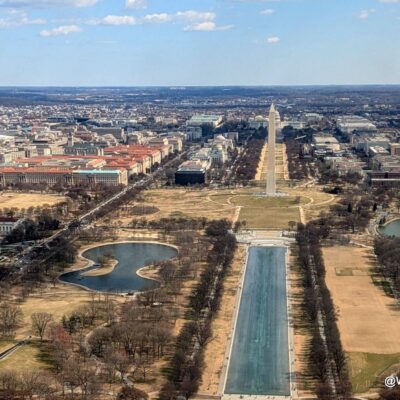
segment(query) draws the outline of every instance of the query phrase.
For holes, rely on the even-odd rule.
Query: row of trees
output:
[[[314,169],[311,163],[310,159],[300,158],[302,144],[296,140],[292,139],[285,138],[285,142],[288,161],[288,165],[289,175],[290,179],[297,180],[302,180],[314,176]]]
[[[17,305],[16,305],[9,301],[5,300],[0,303],[0,338],[12,337],[22,321],[23,315],[21,308]]]
[[[30,371],[26,370],[21,373],[17,373],[15,370],[0,370],[0,399],[11,400],[17,399],[21,400],[37,398],[39,399],[56,399],[56,391],[55,387],[52,387],[53,380],[50,374],[42,371]]]
[[[299,248],[299,254],[298,258],[303,278],[304,291],[303,306],[311,327],[312,336],[309,351],[309,368],[313,378],[317,381],[317,394],[320,399],[332,399],[337,398],[346,399],[350,397],[351,391],[351,385],[349,380],[346,357],[341,344],[340,333],[337,326],[335,308],[325,281],[325,267],[321,247],[321,241],[329,236],[329,227],[321,219],[306,225],[299,224],[296,238]],[[321,316],[323,322],[321,326]]]
[[[17,243],[25,241],[38,240],[49,235],[53,231],[58,229],[60,224],[59,220],[52,217],[46,213],[41,213],[35,221],[30,219],[26,219],[19,224],[9,233],[6,236],[3,240],[3,243],[8,244]]]
[[[207,224],[207,219],[204,217],[200,218],[163,218],[155,220],[146,220],[145,218],[139,219],[133,219],[129,225],[131,228],[135,228],[144,229],[142,228],[162,230],[164,233],[168,233],[176,231],[184,231],[191,230],[193,231],[206,229],[205,228]]]
[[[206,228],[206,234],[211,241],[212,245],[207,258],[207,266],[194,290],[190,299],[188,314],[190,321],[186,322],[176,340],[175,351],[170,363],[168,377],[168,381],[161,390],[159,398],[163,400],[175,400],[179,394],[187,398],[197,391],[202,374],[203,362],[203,351],[212,334],[211,329],[212,318],[219,307],[223,286],[224,277],[232,262],[236,246],[235,237],[229,233],[230,225],[228,220],[211,221]]]
[[[261,153],[266,140],[258,139],[251,139],[248,143],[246,148],[240,156],[238,160],[238,165],[236,169],[236,179],[241,182],[246,183],[254,179],[259,165]]]
[[[397,292],[400,292],[400,238],[392,237],[380,237],[380,236],[375,239],[374,247],[375,253],[377,257],[379,266],[384,276],[389,279],[392,283],[394,288]]]

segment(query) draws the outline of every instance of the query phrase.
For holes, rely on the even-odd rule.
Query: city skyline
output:
[[[0,86],[247,86],[400,84],[400,58],[394,38],[400,34],[400,2],[396,0],[356,0],[351,3],[341,0],[335,2],[304,0],[237,0],[171,1],[166,4],[159,0],[118,0],[113,2],[102,0],[0,0],[0,45],[2,49],[2,60],[0,64]]]

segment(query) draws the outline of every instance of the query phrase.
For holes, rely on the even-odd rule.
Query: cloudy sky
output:
[[[0,0],[0,85],[119,86],[154,85],[256,85],[400,83],[400,0]]]

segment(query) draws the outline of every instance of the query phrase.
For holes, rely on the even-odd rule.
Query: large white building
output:
[[[3,237],[10,233],[22,220],[16,218],[0,216],[0,237]]]
[[[349,134],[356,131],[365,131],[376,132],[377,130],[376,126],[372,122],[365,118],[360,116],[353,115],[351,116],[345,116],[337,118],[337,127],[342,133]]]
[[[222,122],[222,116],[217,115],[199,114],[197,115],[193,115],[187,122],[187,126],[196,126],[209,125],[214,127],[218,127]]]

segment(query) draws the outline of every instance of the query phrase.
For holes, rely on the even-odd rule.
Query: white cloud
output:
[[[82,30],[79,26],[75,25],[66,25],[64,26],[60,26],[56,28],[54,28],[50,30],[43,30],[40,32],[40,36],[45,37],[57,36],[64,35],[68,35],[68,34],[81,32]]]
[[[233,28],[233,25],[218,26],[215,22],[211,21],[205,21],[203,22],[194,23],[190,25],[189,25],[184,28],[184,31],[200,31],[204,32],[217,31],[224,31]]]
[[[280,40],[280,38],[276,36],[272,36],[274,37],[268,37],[267,39],[267,43],[270,44],[277,44]]]
[[[163,23],[171,21],[173,18],[173,16],[169,14],[165,13],[160,13],[156,14],[150,14],[146,15],[142,18],[142,22],[147,23]]]
[[[268,15],[266,16],[274,14],[275,11],[272,9],[267,9],[263,10],[259,13],[262,15]]]
[[[38,7],[38,8],[50,6],[69,7],[77,7],[77,8],[93,6],[99,1],[97,0],[0,0],[0,7],[32,7],[30,8]]]
[[[132,25],[136,24],[136,19],[132,16],[123,16],[109,15],[105,17],[100,19],[93,19],[86,22],[89,25],[110,25],[114,26],[125,25]]]
[[[147,0],[126,0],[125,2],[125,6],[126,8],[135,9],[146,8],[147,6]]]
[[[145,15],[145,16],[139,19],[140,23],[154,23],[181,22],[188,24],[183,30],[190,31],[203,31],[220,30],[224,27],[218,27],[214,22],[216,15],[215,13],[206,11],[201,11],[187,10],[185,11],[179,11],[174,14],[162,13]]]
[[[30,25],[41,25],[46,24],[47,21],[45,19],[41,18],[30,19],[26,13],[13,13],[10,15],[16,16],[18,17],[8,18],[4,18],[0,19],[0,28],[5,28],[18,27]]]
[[[361,19],[368,19],[371,14],[375,12],[375,9],[363,9],[365,10],[361,10],[358,16]]]
[[[216,14],[212,12],[204,12],[189,10],[185,11],[178,11],[175,15],[178,19],[182,19],[186,21],[212,21],[216,18]]]
[[[282,0],[232,0],[230,1],[241,3],[272,3],[279,2]]]
[[[149,24],[157,24],[173,22],[185,24],[184,29],[186,31],[221,31],[231,29],[234,25],[228,25],[220,26],[215,23],[216,15],[214,12],[206,11],[184,10],[186,11],[179,11],[175,13],[158,13],[148,14],[137,18],[128,15],[122,16],[115,16],[111,15],[101,18],[96,18],[85,21],[86,25],[126,25]],[[74,23],[80,23],[78,20]]]

